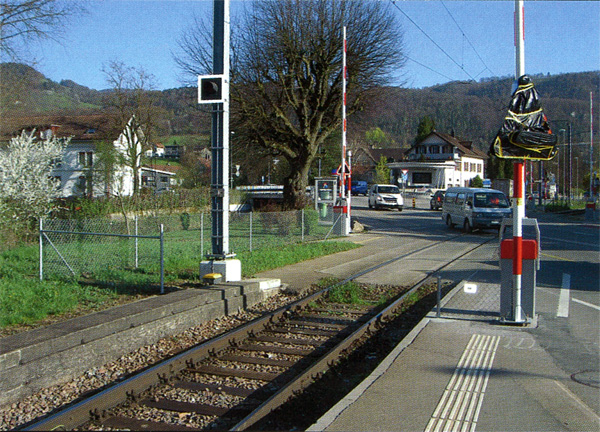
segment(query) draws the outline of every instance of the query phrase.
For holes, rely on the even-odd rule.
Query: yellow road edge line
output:
[[[539,254],[546,257],[547,257],[556,259],[564,261],[573,262],[577,262],[574,260],[564,258],[549,254],[543,253]]]

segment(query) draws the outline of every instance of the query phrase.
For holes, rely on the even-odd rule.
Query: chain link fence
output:
[[[153,289],[159,286],[163,293],[164,280],[174,280],[187,271],[197,272],[198,264],[211,250],[211,217],[209,213],[182,213],[169,215],[150,215],[127,218],[122,217],[68,220],[62,219],[47,219],[40,222],[40,279],[69,278],[103,284],[136,286]],[[285,244],[323,240],[339,234],[340,219],[338,213],[323,220],[315,210],[299,210],[301,211],[231,213],[229,223],[230,252],[237,253],[256,251],[260,249],[278,247]]]

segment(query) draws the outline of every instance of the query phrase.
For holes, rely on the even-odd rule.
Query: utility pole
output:
[[[241,264],[239,260],[232,259],[235,255],[229,251],[229,93],[230,67],[230,0],[213,0],[213,75],[199,77],[199,103],[206,103],[212,105],[211,166],[211,207],[212,223],[211,230],[212,253],[207,256],[208,261],[202,261],[200,265],[200,275],[219,273],[228,281],[241,281]]]
[[[524,160],[517,160],[514,164],[514,188],[513,221],[513,318],[515,323],[523,323],[521,299],[522,295],[522,269],[523,253],[522,248],[523,220],[525,216],[525,202],[524,198],[525,182]],[[517,80],[525,74],[524,37],[524,11],[523,0],[515,0],[515,58],[516,62],[515,79]]]
[[[590,180],[589,187],[589,200],[593,202],[593,92],[590,91],[590,145],[589,168]]]

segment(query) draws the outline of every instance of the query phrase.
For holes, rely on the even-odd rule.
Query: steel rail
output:
[[[435,269],[420,280],[397,299],[339,343],[294,379],[286,384],[278,391],[247,416],[229,430],[236,431],[241,431],[250,427],[295,395],[309,386],[316,377],[328,370],[333,363],[357,340],[381,326],[391,316],[395,314],[406,298],[417,291],[438,272],[493,240],[489,239]],[[346,279],[344,283],[356,278],[365,273],[364,271]],[[398,259],[392,259],[385,263],[390,264]],[[382,266],[377,265],[371,271]]]
[[[302,309],[334,288],[382,267],[463,236],[463,234],[431,244],[378,264],[355,274],[339,282],[249,322],[231,331],[211,339],[163,361],[117,384],[113,385],[86,399],[78,402],[22,429],[23,430],[43,430],[72,429],[80,426],[93,418],[100,418],[105,411],[118,405],[177,374],[195,361],[201,360],[246,338],[289,313]],[[234,430],[251,426],[274,409],[277,402],[282,403],[297,391],[306,387],[306,382],[312,380],[312,376],[323,371],[325,366],[356,339],[368,331],[374,322],[381,322],[392,306],[389,306],[333,348],[333,354],[326,354],[298,377],[289,382],[281,389],[235,426]],[[416,291],[431,275],[492,240],[490,239],[439,267],[425,277],[393,304],[396,305],[410,293]]]

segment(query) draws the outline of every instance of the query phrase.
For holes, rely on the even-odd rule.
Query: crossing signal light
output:
[[[209,75],[205,76],[199,76],[198,78],[199,98],[198,103],[219,103],[224,102],[225,96],[224,79],[222,75]]]

